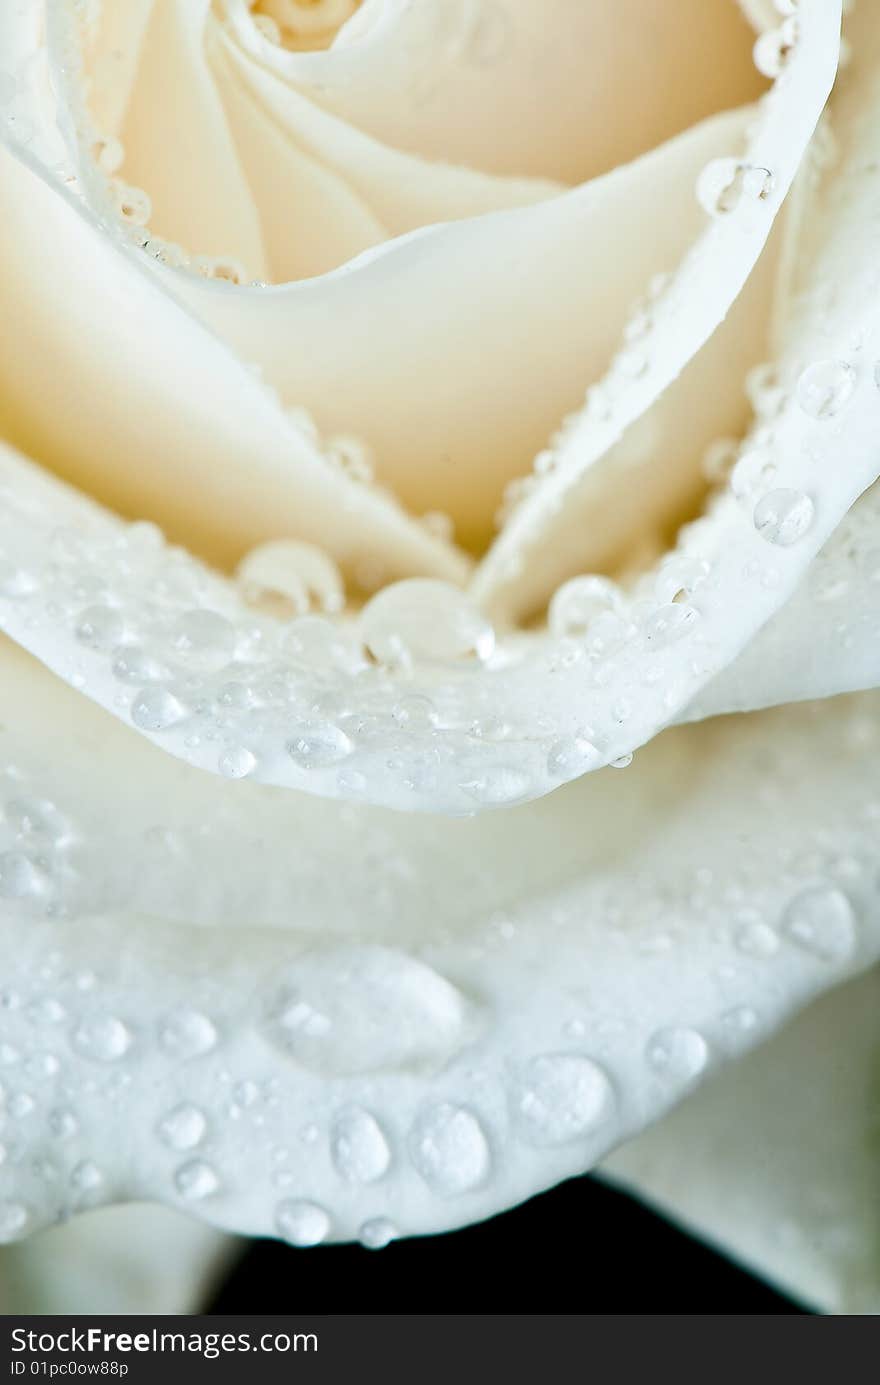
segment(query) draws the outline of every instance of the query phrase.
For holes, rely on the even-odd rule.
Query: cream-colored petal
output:
[[[691,387],[699,394],[720,377],[722,398],[729,398],[730,381],[723,378],[724,350],[685,371],[727,316],[759,259],[782,201],[796,175],[834,79],[840,7],[814,3],[799,10],[798,42],[747,135],[746,147],[734,149],[728,163],[709,165],[700,180],[701,201],[708,185],[722,188],[720,214],[710,217],[651,302],[638,308],[610,368],[554,441],[550,461],[513,514],[474,578],[473,595],[493,611],[520,617],[536,613],[560,581],[576,570],[578,530],[604,529],[603,505],[606,489],[612,506],[626,483],[621,474],[635,460],[650,460],[650,470],[669,473],[675,499],[681,497],[682,476],[696,479],[692,446],[704,440],[713,415],[704,402],[692,403]],[[763,311],[756,337],[750,340],[749,323],[734,318],[727,330],[735,344],[731,355],[735,371],[748,347],[760,348]],[[611,555],[599,544],[595,553],[586,550],[582,570],[590,570],[591,557],[606,562]],[[765,313],[772,306],[771,289],[764,283]],[[648,498],[657,486],[647,481]],[[678,460],[683,452],[692,470]]]
[[[204,31],[212,0],[154,0],[151,16],[139,49],[137,72],[119,134],[126,152],[122,176],[148,192],[152,204],[151,229],[157,234],[201,254],[226,257],[242,263],[256,280],[269,277],[269,252],[251,189],[245,150],[236,147],[204,48]],[[100,70],[93,77],[95,86],[102,80]]]
[[[714,156],[740,148],[751,110],[719,116],[606,178],[535,206],[434,227],[387,244],[326,278],[263,290],[230,288],[157,266],[166,287],[223,337],[244,360],[256,360],[285,403],[307,406],[323,430],[353,433],[368,440],[375,454],[377,475],[414,513],[437,508],[452,516],[461,543],[477,549],[489,540],[507,481],[524,473],[567,413],[581,401],[586,384],[603,376],[633,303],[656,273],[676,265],[707,220],[692,192],[700,171]],[[721,404],[721,427],[731,425],[731,411]],[[651,238],[642,230],[650,218]]]
[[[115,1314],[188,1315],[202,1311],[213,1286],[242,1243],[170,1208],[132,1204],[97,1210],[16,1245],[4,1247],[0,1255],[0,1306],[4,1315]]]
[[[505,175],[545,177],[580,183],[630,160],[715,112],[753,100],[763,85],[751,64],[752,38],[734,0],[676,0],[676,5],[658,5],[652,0],[619,0],[612,6],[570,0],[468,0],[368,0],[329,52],[284,52],[255,34],[241,0],[227,3],[238,40],[264,64],[329,111],[389,145],[425,157]]]
[[[134,1197],[166,1202],[224,1227],[309,1241],[436,1231],[486,1216],[586,1167],[660,1115],[724,1062],[744,1053],[818,993],[876,960],[880,950],[874,817],[869,807],[880,742],[876,697],[676,730],[653,743],[629,771],[590,777],[531,808],[460,823],[335,804],[207,777],[149,746],[9,645],[4,645],[0,794],[0,933],[7,935],[3,1050],[8,1155],[0,1170],[0,1225],[8,1238],[41,1228],[64,1212]]]
[[[819,1311],[844,1315],[880,1313],[880,1268],[877,1181],[878,1159],[877,1088],[880,1059],[880,972],[876,968],[812,1005],[777,1037],[713,1081],[659,1125],[617,1151],[604,1170],[613,1179]]]
[[[11,152],[0,150],[0,300],[4,316],[18,326],[0,339],[0,420],[5,434],[58,473],[127,514],[154,520],[214,561],[229,563],[266,538],[291,536],[319,543],[351,572],[379,552],[389,573],[428,572],[456,580],[467,570],[464,558],[409,519],[390,499],[347,478],[284,413],[276,399],[254,372],[162,293],[143,268],[139,254],[115,242],[81,210]]]

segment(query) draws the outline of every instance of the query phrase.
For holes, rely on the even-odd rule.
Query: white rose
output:
[[[218,1227],[306,1242],[433,1232],[487,1216],[618,1151],[608,1170],[821,1308],[877,1312],[876,1209],[868,1155],[880,931],[876,861],[880,645],[878,215],[880,12],[867,0],[848,19],[849,62],[837,79],[840,0],[744,2],[758,44],[733,0],[585,4],[583,0],[113,0],[8,0],[0,17],[0,423],[1,919],[6,939],[2,1035],[8,1157],[0,1169],[0,1237],[12,1241],[86,1208],[138,1199],[170,1204]],[[812,999],[862,971],[867,974],[771,1037]],[[757,708],[861,691],[860,697],[757,713]],[[720,1067],[771,1038],[764,1049],[693,1095]],[[669,730],[663,728],[730,710],[753,714]]]

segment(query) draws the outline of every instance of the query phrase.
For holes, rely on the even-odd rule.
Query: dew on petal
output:
[[[406,665],[422,661],[450,662],[465,659],[487,660],[495,649],[495,635],[492,626],[468,601],[465,595],[455,586],[433,579],[413,578],[388,586],[370,601],[361,613],[360,630],[364,644],[377,661],[388,666]]]
[[[835,886],[817,885],[801,891],[788,904],[783,914],[781,930],[785,937],[809,954],[828,963],[846,962],[854,952],[856,943],[856,922],[852,905],[847,895]]]
[[[774,183],[772,172],[765,167],[745,164],[730,156],[711,161],[702,171],[697,182],[697,199],[704,210],[714,217],[721,217],[733,213],[742,205],[749,202],[756,203],[768,198]]]
[[[687,1086],[706,1069],[709,1057],[709,1048],[704,1036],[694,1029],[685,1027],[666,1027],[655,1032],[648,1041],[645,1054],[648,1065],[657,1075],[677,1086]]]
[[[115,1016],[107,1014],[98,1014],[83,1018],[73,1032],[72,1041],[74,1048],[83,1056],[97,1062],[113,1062],[122,1058],[130,1048],[133,1041],[131,1032],[122,1020]]]
[[[755,528],[762,538],[775,546],[786,547],[793,545],[806,534],[812,525],[814,514],[814,502],[805,492],[787,488],[780,488],[770,492],[759,500],[754,509],[753,520]]]
[[[560,1053],[540,1056],[532,1060],[520,1075],[513,1094],[514,1118],[521,1136],[533,1145],[554,1146],[589,1135],[607,1120],[613,1104],[613,1093],[607,1075],[595,1062],[579,1055]]]
[[[195,1147],[203,1140],[207,1129],[207,1121],[203,1112],[192,1104],[182,1103],[174,1108],[161,1119],[158,1126],[158,1132],[163,1142],[171,1149],[182,1152]]]
[[[430,1108],[418,1118],[410,1134],[409,1147],[414,1166],[427,1185],[439,1196],[450,1197],[464,1194],[481,1186],[488,1178],[491,1166],[491,1158],[487,1139],[476,1116],[465,1108],[444,1102]]]
[[[180,1166],[176,1171],[174,1177],[174,1185],[180,1196],[191,1201],[198,1201],[215,1194],[221,1185],[216,1170],[204,1160],[191,1160]]]
[[[584,635],[592,622],[605,611],[618,611],[622,600],[620,589],[609,579],[595,575],[575,577],[562,585],[554,594],[549,606],[548,619],[551,631],[555,636],[575,638]]]
[[[828,421],[838,416],[849,402],[854,394],[858,383],[858,376],[855,368],[846,361],[830,359],[814,362],[801,373],[796,386],[796,396],[801,409],[810,417],[822,421]]]
[[[315,1246],[326,1240],[331,1228],[330,1218],[325,1209],[318,1204],[307,1200],[297,1199],[289,1199],[278,1204],[275,1213],[275,1226],[278,1233],[286,1242],[297,1247]]]
[[[347,1181],[354,1184],[372,1183],[383,1177],[390,1165],[391,1153],[388,1143],[375,1117],[368,1111],[360,1107],[348,1107],[338,1113],[334,1120],[331,1132],[331,1152],[334,1164],[340,1175]]]

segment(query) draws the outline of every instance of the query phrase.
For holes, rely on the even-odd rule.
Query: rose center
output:
[[[338,31],[353,15],[360,5],[360,0],[256,0],[252,7],[255,21],[266,34],[285,48],[296,51],[324,50],[331,45]]]

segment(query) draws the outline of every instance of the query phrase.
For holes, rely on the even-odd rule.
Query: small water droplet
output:
[[[325,1241],[330,1232],[331,1226],[330,1217],[324,1208],[311,1201],[299,1199],[290,1199],[277,1204],[275,1215],[275,1226],[280,1236],[291,1245],[298,1247],[315,1246]]]
[[[372,1183],[383,1177],[389,1167],[391,1156],[389,1145],[377,1121],[371,1113],[360,1107],[352,1106],[340,1111],[334,1120],[331,1132],[331,1151],[334,1163],[341,1176],[351,1183]]]
[[[203,1055],[211,1050],[217,1042],[217,1030],[210,1018],[198,1010],[187,1008],[181,1008],[166,1016],[160,1027],[159,1034],[159,1041],[162,1048],[169,1056],[181,1059],[188,1059]]]
[[[804,951],[825,962],[838,963],[848,960],[855,948],[856,938],[855,916],[849,898],[838,888],[828,885],[817,885],[801,891],[787,905],[782,917],[781,930],[784,935]]]
[[[650,652],[658,652],[671,646],[691,633],[699,619],[699,613],[694,607],[673,602],[659,607],[652,611],[645,620],[642,626],[646,649]]]
[[[343,730],[332,723],[320,721],[311,721],[298,726],[287,743],[287,752],[297,766],[305,770],[310,770],[328,767],[338,763],[351,754],[354,749],[353,743]]]
[[[98,1188],[103,1182],[103,1175],[98,1167],[90,1161],[81,1161],[72,1170],[70,1176],[70,1185],[80,1193],[89,1193]]]
[[[121,643],[124,637],[125,629],[123,618],[119,611],[109,606],[101,605],[94,605],[81,612],[75,627],[75,636],[79,642],[89,648],[101,651],[109,651]]]
[[[201,672],[216,672],[227,666],[234,656],[236,640],[234,627],[228,619],[213,610],[199,608],[188,611],[179,618],[170,635],[170,645],[178,657],[183,660],[188,668]]]
[[[470,658],[485,660],[491,657],[495,646],[494,629],[456,586],[432,579],[415,578],[399,582],[385,588],[366,605],[360,617],[360,631],[364,644],[379,662],[391,666],[421,661],[454,661]]]
[[[527,795],[531,786],[529,776],[522,770],[509,766],[491,766],[477,773],[474,777],[461,784],[461,789],[476,801],[488,806],[501,806],[513,803]]]
[[[22,599],[33,594],[38,588],[39,584],[35,576],[26,570],[3,558],[0,562],[0,597],[12,599]]]
[[[131,705],[131,715],[134,725],[143,731],[156,732],[166,730],[180,721],[187,715],[187,710],[181,701],[165,686],[142,688],[135,696]]]
[[[702,171],[697,181],[696,196],[703,209],[713,217],[722,217],[733,213],[743,204],[760,202],[768,198],[773,188],[774,181],[772,173],[768,168],[746,164],[731,157],[724,157],[711,161]]]
[[[695,1029],[683,1027],[667,1027],[659,1030],[652,1035],[646,1048],[646,1059],[650,1068],[656,1073],[677,1086],[686,1086],[695,1080],[706,1068],[709,1056],[709,1047],[704,1037]]]
[[[570,780],[597,766],[601,760],[601,754],[586,734],[559,740],[552,746],[548,754],[547,769],[551,776]]]
[[[759,500],[754,509],[753,521],[757,532],[768,542],[777,546],[787,547],[797,542],[809,529],[813,521],[814,507],[812,499],[804,493],[797,490],[783,488],[771,491]]]
[[[574,578],[562,585],[555,593],[550,603],[548,618],[551,633],[558,637],[578,638],[584,635],[596,617],[608,611],[618,611],[622,602],[621,592],[616,584],[607,578],[595,575],[587,575]]]
[[[257,762],[256,758],[250,750],[243,746],[232,746],[226,748],[220,755],[218,761],[218,769],[224,777],[235,780],[245,778],[253,772],[256,767]]]
[[[384,1248],[398,1237],[399,1233],[396,1226],[388,1218],[378,1217],[365,1221],[360,1227],[358,1233],[358,1241],[366,1248],[376,1250]]]
[[[780,944],[778,934],[768,924],[756,919],[743,922],[738,928],[735,934],[735,946],[744,954],[748,956],[763,959],[771,957],[778,951]]]
[[[133,1036],[123,1021],[113,1015],[97,1014],[82,1019],[73,1032],[72,1041],[74,1047],[83,1057],[100,1062],[112,1062],[121,1059],[129,1049],[133,1041]]]
[[[460,1195],[478,1188],[487,1180],[491,1166],[491,1157],[486,1137],[476,1116],[465,1108],[444,1102],[428,1109],[418,1118],[410,1134],[409,1147],[414,1166],[427,1185],[440,1196],[449,1197]]]
[[[17,851],[11,851],[0,854],[0,898],[19,900],[38,897],[44,893],[48,884],[47,876],[38,863],[25,853]]]
[[[159,1122],[158,1131],[161,1139],[169,1148],[182,1152],[196,1147],[204,1138],[207,1128],[207,1121],[203,1112],[192,1104],[182,1103],[166,1114]]]
[[[613,1103],[613,1092],[605,1072],[593,1061],[579,1055],[562,1053],[538,1056],[525,1067],[514,1088],[513,1097],[514,1118],[521,1134],[529,1143],[540,1146],[560,1145],[591,1133],[608,1119]]]
[[[62,1140],[72,1138],[77,1132],[79,1127],[76,1115],[68,1109],[58,1108],[49,1113],[48,1122],[51,1133],[57,1138]]]
[[[0,1242],[10,1242],[23,1232],[28,1222],[29,1216],[27,1209],[23,1204],[3,1199],[0,1203]]]
[[[220,1186],[220,1180],[214,1168],[203,1160],[191,1160],[180,1166],[176,1171],[174,1177],[174,1184],[177,1191],[183,1198],[194,1201],[203,1199],[216,1193]]]
[[[814,362],[801,373],[796,386],[796,397],[801,408],[809,417],[822,421],[830,420],[839,415],[854,395],[858,381],[857,371],[847,361],[830,359]]]

